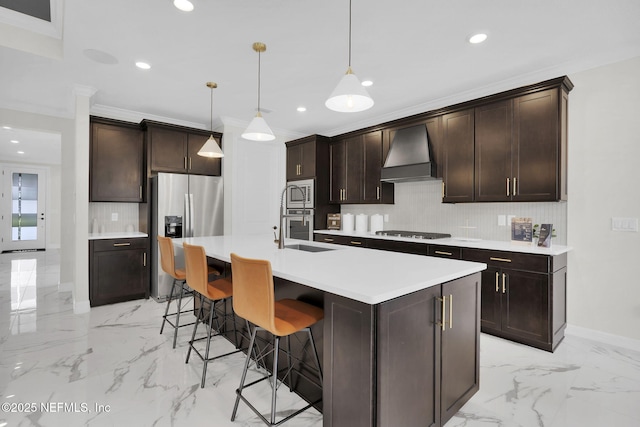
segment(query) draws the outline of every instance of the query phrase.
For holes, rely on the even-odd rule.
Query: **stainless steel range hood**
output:
[[[381,181],[386,182],[406,182],[436,179],[435,163],[431,162],[430,151],[426,127],[425,125],[417,125],[397,130],[391,144],[390,149],[381,172]]]

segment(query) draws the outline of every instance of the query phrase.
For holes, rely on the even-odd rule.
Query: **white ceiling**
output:
[[[262,83],[261,102],[265,118],[273,129],[293,135],[322,134],[330,136],[474,98],[640,55],[640,0],[477,0],[425,1],[353,0],[352,65],[357,77],[375,82],[368,90],[376,102],[372,109],[358,113],[339,113],[328,110],[323,104],[348,66],[348,0],[309,1],[305,0],[192,0],[196,9],[189,14],[176,9],[170,0],[55,0],[54,20],[48,35],[18,43],[26,37],[16,29],[14,37],[0,37],[0,107],[73,118],[73,89],[78,85],[94,88],[92,114],[121,118],[152,118],[209,129],[211,96],[205,82],[214,81],[219,84],[214,93],[214,122],[248,123],[256,111],[258,55],[251,48],[252,42],[263,41],[268,49],[262,56]],[[118,63],[108,65],[91,59],[82,52],[90,48],[113,56]],[[470,45],[466,37],[481,30],[490,36],[482,45]],[[133,66],[138,59],[149,62],[153,67],[146,72]],[[302,114],[295,109],[302,104],[308,109]],[[3,26],[4,34],[13,27]],[[59,55],[55,43],[62,47]]]

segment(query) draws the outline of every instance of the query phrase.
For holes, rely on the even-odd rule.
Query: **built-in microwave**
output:
[[[287,182],[287,189],[286,193],[287,197],[286,202],[286,207],[289,209],[314,209],[314,180],[312,179],[305,180],[291,181]]]

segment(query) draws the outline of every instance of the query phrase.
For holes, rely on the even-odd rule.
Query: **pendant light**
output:
[[[259,42],[255,42],[252,46],[253,50],[258,53],[258,80],[257,113],[244,132],[241,136],[246,139],[257,141],[270,141],[275,139],[275,136],[264,119],[261,114],[260,107],[260,54],[266,51],[266,44]]]
[[[213,82],[207,82],[206,86],[210,88],[211,92],[211,123],[210,121],[211,132],[212,132],[209,138],[198,152],[197,154],[204,157],[217,158],[225,157],[218,143],[213,136],[213,89],[217,88],[217,84]]]
[[[337,112],[358,112],[366,110],[373,106],[374,102],[353,72],[351,66],[351,0],[349,0],[349,63],[347,71],[338,84],[325,103],[326,107]]]

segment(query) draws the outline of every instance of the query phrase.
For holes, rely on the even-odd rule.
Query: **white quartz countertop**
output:
[[[206,255],[230,263],[230,254],[235,253],[244,257],[270,260],[274,276],[312,287],[327,292],[369,304],[377,304],[420,290],[485,270],[487,264],[399,253],[297,240],[287,239],[285,245],[300,244],[332,249],[324,252],[308,252],[289,248],[278,249],[271,235],[253,235],[249,236],[217,236],[174,239],[174,245],[181,246],[184,241],[192,244],[204,246]]]
[[[106,232],[104,233],[89,233],[89,240],[110,239],[136,238],[144,238],[148,237],[148,233],[138,232]]]
[[[331,235],[378,239],[413,242],[446,246],[450,246],[479,249],[483,249],[512,252],[547,255],[553,256],[562,254],[572,250],[572,247],[552,244],[551,248],[544,248],[533,245],[523,245],[513,244],[508,241],[498,241],[458,238],[454,237],[450,238],[432,239],[419,239],[391,236],[384,236],[368,233],[347,233],[341,230],[315,230],[314,233],[329,234]]]

